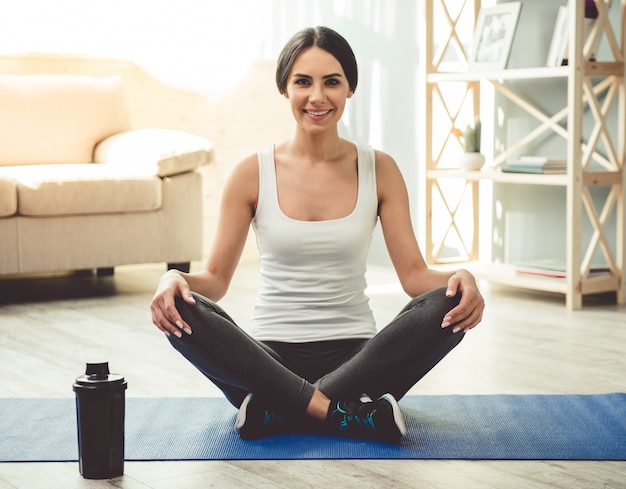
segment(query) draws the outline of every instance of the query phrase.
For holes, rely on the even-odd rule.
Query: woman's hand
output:
[[[484,300],[479,291],[475,279],[472,274],[465,270],[459,270],[449,278],[446,293],[447,297],[452,297],[461,292],[461,299],[458,305],[449,312],[444,318],[442,324],[442,328],[448,327],[452,325],[454,334],[462,330],[466,332],[478,325],[482,318],[483,312],[485,305]]]
[[[175,306],[175,297],[180,295],[188,304],[195,304],[195,300],[192,295],[189,285],[179,271],[175,270],[171,270],[164,274],[160,281],[157,289],[150,306],[153,323],[162,331],[167,335],[173,334],[179,338],[183,337],[182,336],[181,330],[188,334],[192,333],[190,326],[183,320]]]

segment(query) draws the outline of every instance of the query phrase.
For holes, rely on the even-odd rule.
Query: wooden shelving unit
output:
[[[506,285],[565,294],[568,309],[580,309],[584,294],[615,292],[618,304],[626,303],[626,290],[624,273],[626,235],[624,186],[626,182],[624,168],[626,148],[625,38],[626,0],[612,0],[621,11],[620,31],[615,33],[608,17],[611,0],[595,0],[599,18],[595,35],[604,36],[612,55],[611,61],[589,62],[583,37],[584,1],[568,0],[569,18],[569,62],[567,66],[514,69],[494,71],[472,71],[468,69],[467,43],[461,43],[461,22],[476,21],[481,4],[480,0],[425,0],[425,20],[422,39],[423,95],[425,138],[422,157],[422,193],[425,212],[424,253],[428,263],[434,265],[455,262],[477,262],[470,268],[481,278]],[[566,188],[566,278],[544,278],[517,274],[511,265],[482,263],[479,246],[480,190],[484,182],[533,185],[554,185]],[[451,128],[466,123],[465,119],[481,113],[481,89],[486,85],[537,121],[538,125],[507,148],[488,149],[488,169],[475,172],[462,171],[449,155],[449,147],[456,142]],[[501,172],[497,168],[534,141],[547,134],[559,136],[565,145],[568,163],[566,174],[518,174]],[[509,82],[528,83],[538,79],[559,79],[567,93],[567,104],[558,111],[546,113],[534,105],[533,101],[515,92]],[[435,12],[445,18],[449,31],[447,38],[435,45]],[[608,187],[606,201],[597,209],[590,191],[593,186]],[[609,271],[599,276],[592,273],[592,259],[600,252]],[[454,49],[461,69],[451,70],[444,64],[445,49]],[[445,254],[446,242],[452,237],[461,246],[458,256],[450,257]],[[610,242],[605,228],[611,214],[616,217],[615,242]],[[444,98],[451,85],[462,92],[454,107]],[[591,239],[583,244],[583,219],[588,219],[593,229]],[[592,115],[593,127],[582,127],[585,113]],[[461,214],[470,216],[469,232],[463,232],[467,225],[459,219]],[[610,122],[607,115],[617,110],[616,122]],[[446,182],[453,182],[454,192],[446,192]],[[452,7],[460,5],[462,10],[452,12]]]

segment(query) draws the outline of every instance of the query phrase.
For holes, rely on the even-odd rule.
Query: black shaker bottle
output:
[[[101,363],[87,363],[85,375],[78,377],[73,385],[73,389],[76,394],[79,460],[79,469],[83,477],[89,479],[106,479],[123,475],[124,461],[124,439],[125,393],[127,384],[122,375],[110,374],[108,362]]]

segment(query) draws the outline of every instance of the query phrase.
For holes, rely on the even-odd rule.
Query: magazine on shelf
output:
[[[546,63],[547,67],[556,67],[568,64],[569,50],[569,33],[568,6],[560,6],[558,10],[551,42]],[[595,25],[597,21],[598,12],[594,2],[586,3],[584,23],[584,33],[586,58],[591,61],[595,61],[597,52],[602,38]]]
[[[554,158],[542,156],[521,156],[517,161],[503,165],[501,168],[503,172],[514,173],[554,174],[564,174],[567,170],[567,160],[560,158]]]
[[[515,265],[515,270],[516,274],[524,276],[531,276],[563,279],[567,278],[567,269],[564,263],[553,259],[539,259],[526,262],[520,262]],[[589,277],[610,274],[610,269],[605,266],[592,266],[589,272]]]
[[[568,47],[568,37],[569,33],[568,24],[568,10],[567,6],[560,6],[558,11],[550,47],[546,64],[549,67],[561,66],[565,57],[566,59],[567,57],[566,51]]]

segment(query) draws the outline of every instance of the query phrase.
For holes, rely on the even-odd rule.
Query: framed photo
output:
[[[521,8],[521,2],[510,2],[491,7],[482,7],[479,12],[472,40],[469,65],[471,70],[498,70],[506,68]]]

